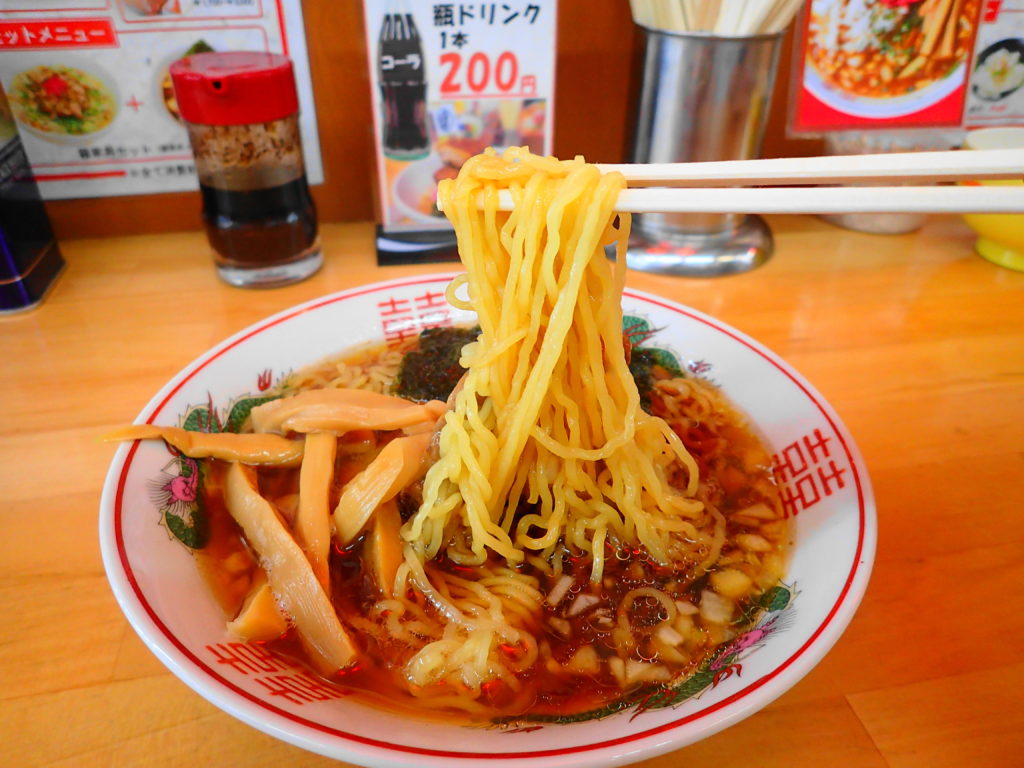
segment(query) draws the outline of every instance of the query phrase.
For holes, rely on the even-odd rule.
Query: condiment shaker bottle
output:
[[[316,212],[306,179],[298,120],[298,101],[291,59],[281,55],[247,51],[200,53],[173,62],[170,72],[179,109],[189,133],[202,195],[203,219],[220,278],[238,287],[271,287],[297,282],[313,274],[323,264]]]

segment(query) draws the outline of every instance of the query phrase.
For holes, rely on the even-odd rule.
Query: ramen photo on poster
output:
[[[899,117],[919,112],[933,106],[963,87],[977,25],[980,0],[811,0],[806,39],[804,86],[826,106],[844,114],[874,119]]]
[[[117,104],[111,88],[95,75],[75,67],[59,65],[49,66],[39,64],[14,76],[10,85],[10,99],[14,113],[20,123],[44,136],[78,136],[98,133],[107,127],[116,116]]]

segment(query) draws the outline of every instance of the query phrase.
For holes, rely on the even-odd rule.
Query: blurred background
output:
[[[628,2],[558,1],[554,154],[562,158],[582,153],[591,162],[621,162],[627,160],[643,55],[643,35],[633,22]],[[374,143],[371,99],[362,3],[306,0],[302,3],[316,106],[325,182],[312,188],[321,223],[374,219]],[[196,192],[51,201],[46,206],[58,239],[193,230],[202,228]],[[786,35],[762,152],[764,157],[821,155],[824,145],[820,139],[795,139],[786,137],[786,110],[794,34],[792,26]]]

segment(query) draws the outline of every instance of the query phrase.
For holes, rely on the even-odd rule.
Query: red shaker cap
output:
[[[240,51],[198,53],[176,61],[169,67],[179,111],[183,119],[190,123],[212,125],[238,125],[268,122],[284,118],[299,111],[292,61],[286,56],[261,52]]]

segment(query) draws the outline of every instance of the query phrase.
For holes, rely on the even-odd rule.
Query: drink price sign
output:
[[[365,16],[374,111],[382,232],[393,237],[392,245],[415,242],[417,233],[449,230],[448,222],[436,209],[437,182],[454,177],[467,159],[489,147],[527,146],[535,153],[551,154],[556,0],[505,0],[501,2],[437,2],[433,0],[365,0]]]

